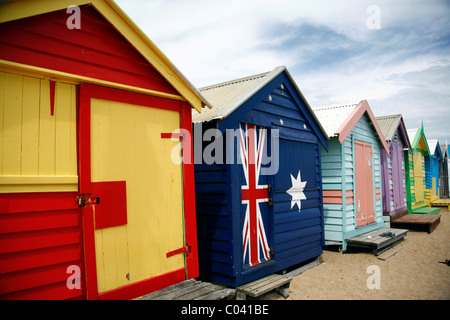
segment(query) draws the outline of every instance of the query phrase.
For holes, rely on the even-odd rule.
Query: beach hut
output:
[[[204,105],[201,95],[114,2],[109,0],[60,1],[23,1],[3,2],[0,10],[0,299],[126,299],[133,298],[198,275],[193,161],[171,161],[172,150],[179,147],[179,140],[170,139],[172,133],[181,130],[191,131],[191,108],[199,110]]]
[[[441,146],[441,148],[443,155],[443,159],[439,163],[440,191],[440,198],[445,199],[443,198],[448,198],[450,197],[449,192],[449,185],[448,164],[449,156],[448,145],[446,144]]]
[[[346,250],[349,239],[383,227],[381,163],[380,149],[384,149],[388,156],[390,156],[389,147],[383,135],[367,101],[363,100],[357,104],[338,106],[315,107],[313,110],[330,138],[328,153],[322,148],[322,170],[324,207],[325,235],[326,244],[342,246],[342,250]]]
[[[408,210],[407,205],[405,168],[404,153],[404,149],[409,149],[411,148],[405,125],[401,114],[397,115],[393,115],[378,117],[376,118],[379,126],[388,144],[390,152],[390,157],[382,148],[381,153],[381,161],[383,212],[385,220],[385,226],[390,226],[391,216],[401,213]]]
[[[423,127],[416,129],[412,129],[406,130],[411,143],[411,150],[405,150],[406,168],[405,166],[408,207],[409,213],[415,213],[419,214],[424,213],[437,213],[441,210],[433,208],[427,208],[426,197],[426,186],[425,163],[425,156],[430,156],[430,151]]]
[[[427,206],[431,206],[431,203],[439,199],[440,178],[439,175],[439,163],[443,161],[443,154],[438,140],[434,139],[429,139],[428,144],[430,151],[430,155],[425,155],[425,164],[426,186],[426,198]]]
[[[201,93],[212,104],[212,108],[194,116],[195,184],[197,212],[200,278],[206,280],[231,286],[238,286],[307,261],[321,255],[324,242],[323,231],[322,192],[320,158],[320,148],[327,149],[328,143],[326,136],[304,97],[285,67],[277,67],[273,71],[202,88]]]

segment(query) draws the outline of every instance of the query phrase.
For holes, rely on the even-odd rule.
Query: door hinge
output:
[[[186,246],[181,248],[180,248],[166,253],[166,257],[168,258],[175,255],[183,253],[186,253],[186,257],[187,255],[188,257],[191,252],[191,246]]]
[[[77,199],[77,203],[79,207],[92,207],[93,205],[100,204],[100,198],[98,197],[91,197],[91,194],[80,194]]]

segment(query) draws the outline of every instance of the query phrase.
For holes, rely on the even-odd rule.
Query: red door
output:
[[[355,155],[355,175],[356,219],[357,227],[365,226],[374,222],[375,211],[374,206],[373,172],[372,145],[361,141],[356,140],[354,141]]]

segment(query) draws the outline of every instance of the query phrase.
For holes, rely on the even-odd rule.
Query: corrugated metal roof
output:
[[[213,85],[201,88],[199,90],[202,95],[212,105],[212,109],[203,108],[201,114],[197,112],[193,112],[193,122],[201,122],[224,118],[246,101],[262,87],[268,82],[280,73],[286,69],[283,67],[278,67],[272,71],[259,74],[234,80]]]
[[[359,103],[355,104],[345,105],[340,105],[313,107],[313,110],[329,137],[336,136],[339,128],[349,116],[352,111],[357,107]]]
[[[402,115],[398,114],[397,115],[393,115],[376,117],[376,119],[382,132],[385,137],[387,141],[391,141],[393,139],[402,117]]]

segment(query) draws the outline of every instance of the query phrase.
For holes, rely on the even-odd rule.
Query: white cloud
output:
[[[444,0],[405,0],[401,1],[383,0],[348,0],[344,1],[326,0],[307,1],[303,0],[193,0],[115,0],[123,9],[197,87],[271,70],[278,65],[286,65],[311,105],[354,102],[366,98],[377,113],[404,113],[405,121],[415,123],[421,120],[434,121],[429,130],[441,138],[449,132],[445,129],[449,120],[450,91],[450,56],[449,52],[450,24],[450,5]],[[366,25],[369,14],[367,8],[374,4],[380,8],[381,30],[369,30]],[[430,102],[436,115],[429,111]]]

